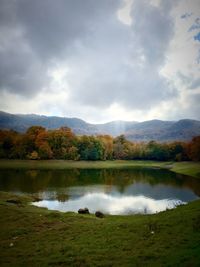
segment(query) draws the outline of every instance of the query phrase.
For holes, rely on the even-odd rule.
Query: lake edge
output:
[[[135,167],[144,168],[154,168],[168,169],[173,172],[194,177],[200,179],[200,162],[189,162],[191,161],[184,162],[173,162],[147,161],[135,160],[129,161],[127,160],[108,161],[78,161],[56,160],[39,160],[35,161],[31,160],[8,160],[0,159],[0,170],[9,168],[18,169],[71,169],[78,168],[82,169],[89,168],[93,169],[110,168],[137,168]]]

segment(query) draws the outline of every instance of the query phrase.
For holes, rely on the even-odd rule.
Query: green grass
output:
[[[100,161],[80,161],[58,160],[6,160],[0,160],[0,168],[25,168],[31,169],[29,168],[42,169],[61,169],[82,168],[123,168],[139,166],[161,166],[166,164],[165,162],[147,161],[130,161],[126,160]]]
[[[191,176],[198,178],[200,178],[200,162],[177,162],[179,163],[174,163],[172,166],[171,170],[177,173],[179,173]]]
[[[31,160],[0,160],[0,169],[4,168],[10,169],[14,168],[23,169],[70,169],[74,168],[85,169],[97,168],[95,169],[108,168],[131,168],[140,167],[142,168],[147,167],[166,168],[178,173],[189,175],[194,176],[192,177],[200,178],[200,162],[164,162],[156,161],[134,160],[129,160],[103,161],[76,161],[54,160],[35,160],[37,161]]]
[[[121,266],[119,267],[134,266],[200,266],[200,200],[189,203],[188,205],[180,206],[176,209],[152,215],[114,216],[107,216],[103,219],[96,218],[94,215],[81,215],[73,213],[64,213],[49,211],[43,208],[38,208],[29,204],[33,199],[28,196],[17,196],[0,191],[0,266],[7,266],[11,267],[24,266]],[[0,168],[48,169],[87,168],[118,168],[151,167],[168,168],[175,172],[189,175],[200,178],[200,164],[191,162],[174,163],[170,162],[136,161],[75,162],[67,161],[36,161],[0,160]],[[8,203],[8,199],[20,200],[19,204]]]
[[[176,209],[153,215],[115,216],[107,216],[103,219],[99,219],[92,215],[80,215],[73,213],[67,213],[51,212],[46,209],[38,208],[27,204],[31,199],[27,197],[19,197],[0,192],[0,209],[1,213],[0,222],[1,229],[0,234],[0,266],[20,266],[124,266],[199,266],[200,262],[200,201],[193,202],[185,206],[181,206]],[[21,204],[17,205],[5,202],[10,198],[21,199]]]

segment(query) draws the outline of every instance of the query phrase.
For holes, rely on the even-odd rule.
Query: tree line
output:
[[[17,159],[31,159],[35,160],[40,159],[55,159],[78,160],[113,160],[117,159],[126,160],[132,160],[136,159],[147,160],[158,160],[163,161],[168,160],[183,161],[185,160],[200,161],[200,136],[195,137],[189,142],[184,142],[176,141],[168,143],[160,143],[155,141],[145,142],[132,142],[127,140],[123,134],[114,138],[108,135],[88,136],[78,136],[73,133],[70,128],[64,127],[54,130],[47,130],[40,126],[32,126],[25,133],[21,133],[11,130],[0,130],[0,158]]]

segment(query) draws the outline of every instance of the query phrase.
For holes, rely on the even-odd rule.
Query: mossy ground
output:
[[[97,218],[93,215],[81,215],[74,213],[69,213],[53,212],[43,208],[38,208],[29,204],[33,199],[28,196],[16,196],[1,191],[0,196],[0,266],[86,266],[182,266],[200,266],[200,200],[192,202],[187,205],[177,207],[176,209],[152,215],[112,216],[107,216],[103,219]],[[165,167],[175,168],[175,171],[199,176],[199,164],[193,163],[179,163],[167,163],[145,162],[147,167]],[[133,166],[133,162],[117,162],[123,167]],[[95,162],[93,166],[99,166],[101,164],[112,166],[113,162],[105,162],[101,163]],[[66,163],[54,162],[61,167],[71,166],[71,163]],[[18,162],[16,164],[30,168],[30,163]],[[20,202],[17,205],[6,201],[15,199]],[[78,162],[79,166],[88,166],[88,163]],[[43,168],[49,168],[50,164],[46,162]],[[33,162],[39,167],[42,162]],[[135,163],[134,167],[140,163],[142,167],[142,162]],[[0,165],[2,168],[2,160]]]

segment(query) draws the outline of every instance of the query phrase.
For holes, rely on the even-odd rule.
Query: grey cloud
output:
[[[142,70],[135,68],[130,68],[130,69],[125,66],[121,65],[119,69],[115,68],[111,65],[109,71],[105,72],[96,67],[95,72],[93,70],[94,75],[91,75],[91,79],[81,77],[81,83],[80,85],[74,82],[74,79],[72,79],[72,86],[74,89],[72,93],[72,97],[74,101],[80,102],[78,103],[90,105],[96,107],[102,107],[106,108],[113,103],[120,103],[125,107],[129,109],[148,109],[159,102],[170,98],[176,95],[176,91],[171,87],[169,91],[169,85],[166,80],[162,77],[153,69],[149,67]]]
[[[179,71],[178,73],[177,71],[177,76],[182,82],[186,84],[190,84],[191,82],[191,77],[189,76],[184,75],[183,73]]]
[[[193,13],[189,13],[188,12],[184,13],[182,16],[181,14],[181,19],[187,19],[192,16]]]
[[[191,90],[190,89],[194,90],[200,88],[200,78],[196,78],[196,80],[192,75],[188,76],[183,74],[184,73],[179,72],[178,71],[177,76],[187,88],[187,89]]]
[[[191,84],[190,85],[190,89],[196,89],[200,88],[200,78],[193,80]]]
[[[135,0],[131,13],[133,24],[128,26],[119,21],[117,17],[117,11],[122,2],[114,0],[66,0],[44,0],[15,0],[0,1],[0,11],[3,6],[0,20],[2,21],[1,32],[3,37],[0,42],[4,49],[0,50],[0,82],[1,90],[8,90],[19,94],[28,96],[36,94],[44,87],[48,87],[49,79],[47,75],[47,70],[53,67],[52,62],[66,64],[69,70],[66,76],[66,81],[70,86],[70,102],[83,105],[97,107],[107,107],[114,103],[118,103],[130,109],[148,109],[161,101],[172,97],[177,93],[159,73],[160,69],[164,64],[166,53],[173,35],[173,20],[170,14],[173,1],[162,1],[159,7],[152,6],[148,1]]]
[[[199,107],[200,99],[200,94],[192,94],[194,95],[189,95],[187,98],[188,103],[189,103],[191,104],[187,106],[189,107],[184,111],[183,109],[183,115],[184,113],[185,117],[191,118],[195,118],[199,120],[200,118],[200,105]]]
[[[6,26],[14,26],[17,21],[16,12],[16,8],[15,1],[7,0],[1,0],[0,3],[0,25],[5,27]]]
[[[119,6],[119,1],[110,0],[108,1],[97,1],[89,0],[85,1],[75,0],[47,0],[43,1],[39,0],[21,0],[17,6],[18,17],[25,30],[25,34],[27,38],[42,58],[47,57],[48,59],[53,57],[57,58],[59,55],[63,56],[63,53],[72,53],[71,49],[73,44],[80,40],[83,41],[88,35],[92,35],[94,28],[93,26],[96,20],[103,20],[103,16],[110,16],[115,9]]]
[[[119,103],[130,109],[148,109],[159,102],[170,98],[176,96],[176,90],[169,86],[168,82],[158,73],[164,62],[166,52],[173,34],[173,25],[170,15],[170,9],[162,6],[156,7],[152,6],[146,1],[139,1],[135,0],[132,13],[133,21],[133,25],[128,27],[119,22],[117,19],[110,21],[108,17],[104,24],[96,24],[97,30],[92,39],[89,39],[89,50],[78,51],[78,55],[73,58],[72,62],[68,62],[71,67],[71,73],[69,73],[67,78],[72,88],[71,97],[74,101],[91,106],[107,107],[113,103]],[[95,55],[92,53],[95,48]]]
[[[45,67],[41,61],[37,59],[37,58],[34,54],[29,48],[26,43],[21,37],[18,32],[11,31],[11,35],[9,37],[9,32],[7,29],[7,35],[1,43],[2,45],[0,51],[0,90],[8,90],[17,94],[27,96],[33,95],[37,92],[41,90],[41,88],[48,85],[48,80]],[[0,27],[0,35],[4,29],[1,28]]]
[[[1,37],[0,42],[0,90],[8,90],[26,96],[33,95],[40,91],[44,86],[48,87],[49,81],[47,74],[48,69],[52,67],[52,61],[58,61],[73,53],[78,43],[84,42],[88,34],[92,35],[94,29],[93,25],[96,18],[102,20],[104,13],[110,13],[120,2],[112,0],[108,1],[98,1],[86,0],[88,1],[70,0],[67,1],[61,0],[56,1],[52,0],[39,1],[41,0],[18,0],[14,1],[10,0],[2,0],[0,3],[0,33]]]
[[[174,26],[172,17],[170,16],[170,12],[172,8],[172,1],[162,1],[159,7],[151,5],[149,1],[145,1],[135,0],[132,8],[133,28],[134,35],[136,40],[138,44],[138,48],[140,48],[144,54],[149,64],[163,64],[165,57],[166,50],[168,49],[169,43],[173,36],[174,30],[173,32]]]

